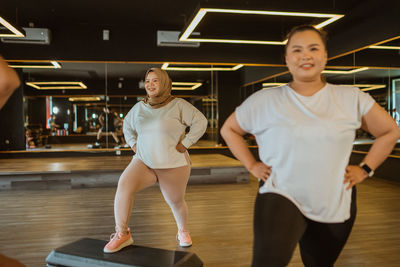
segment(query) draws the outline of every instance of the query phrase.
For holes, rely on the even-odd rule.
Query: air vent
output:
[[[9,37],[1,38],[1,41],[5,43],[9,43],[28,44],[35,44],[48,45],[50,44],[51,34],[50,30],[45,28],[22,28],[25,32],[25,37]]]
[[[179,35],[182,33],[178,31],[157,31],[157,46],[161,46],[180,47],[199,47],[201,43],[197,42],[180,42],[179,39]],[[192,35],[199,35],[199,33],[192,33]]]

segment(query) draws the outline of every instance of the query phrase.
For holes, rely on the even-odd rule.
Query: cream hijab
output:
[[[145,80],[150,72],[154,72],[158,78],[160,87],[159,88],[159,93],[158,95],[154,97],[149,97],[147,94],[146,96],[143,100],[143,102],[151,106],[151,107],[156,109],[162,107],[166,105],[174,99],[175,97],[171,95],[172,83],[172,81],[168,75],[167,72],[159,68],[151,68],[146,72],[145,76]]]

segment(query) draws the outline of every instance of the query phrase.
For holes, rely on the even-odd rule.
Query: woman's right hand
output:
[[[260,161],[256,161],[253,165],[250,166],[249,170],[253,176],[262,180],[265,182],[269,177],[272,171],[272,167],[267,165]]]
[[[136,146],[136,144],[134,144],[134,147],[133,145],[132,149],[136,155],[136,149],[137,151]]]

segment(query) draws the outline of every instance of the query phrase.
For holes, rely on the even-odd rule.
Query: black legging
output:
[[[331,267],[337,259],[347,240],[355,220],[356,214],[356,188],[353,186],[351,205],[350,218],[342,223],[319,223],[306,218],[292,202],[279,194],[271,193],[258,194],[256,199],[254,217],[254,233],[253,256],[252,267],[282,267],[288,265],[298,242],[299,242],[302,261],[306,267]]]

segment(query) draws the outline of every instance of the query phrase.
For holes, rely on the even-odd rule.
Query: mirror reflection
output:
[[[129,149],[125,142],[122,130],[122,124],[125,116],[133,106],[145,97],[144,82],[144,75],[147,69],[154,67],[162,67],[163,64],[113,63],[59,62],[59,67],[52,69],[37,69],[29,68],[23,69],[24,85],[24,121],[26,130],[27,150],[39,149],[66,150],[125,148]],[[209,122],[207,132],[195,146],[204,147],[213,147],[217,146],[218,120],[218,109],[216,77],[218,72],[213,71],[213,66],[208,66],[208,71],[167,70],[173,82],[172,94],[185,99],[191,103],[205,115]]]
[[[256,91],[288,83],[292,79],[285,66],[245,66],[241,65],[227,66],[219,66],[188,64],[105,62],[53,62],[54,68],[23,68],[24,88],[24,116],[26,132],[26,146],[28,150],[42,149],[63,150],[128,148],[125,143],[122,131],[122,124],[125,116],[133,106],[145,96],[143,77],[147,69],[154,67],[165,68],[173,81],[173,95],[186,99],[202,112],[208,120],[208,128],[205,135],[194,147],[214,147],[222,144],[218,132],[219,126],[224,122],[220,120],[220,104],[225,105],[221,110],[226,110],[230,99],[225,89],[219,90],[220,85],[238,91],[240,102]],[[400,69],[380,66],[358,64],[359,53],[367,53],[360,51],[328,62],[327,66],[323,74],[327,82],[355,86],[369,93],[400,125]],[[357,133],[357,142],[372,142],[372,136],[360,129]],[[249,145],[254,145],[256,141],[249,136],[248,141]],[[235,72],[235,76],[229,76],[228,72]],[[233,111],[234,107],[228,107]]]

